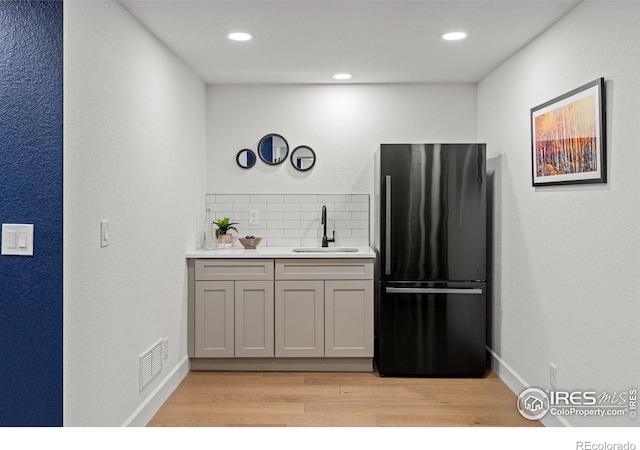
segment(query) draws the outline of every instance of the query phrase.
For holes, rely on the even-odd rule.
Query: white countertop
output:
[[[282,258],[305,259],[317,259],[321,258],[325,259],[334,258],[348,259],[361,258],[375,258],[375,252],[369,247],[349,247],[352,248],[357,248],[358,252],[293,252],[294,247],[260,247],[250,250],[238,247],[229,248],[222,250],[197,250],[186,254],[186,258],[216,258],[220,259],[229,258],[247,259],[264,258]]]

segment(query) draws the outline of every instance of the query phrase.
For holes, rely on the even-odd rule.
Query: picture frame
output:
[[[605,89],[604,78],[599,78],[593,81],[531,109],[531,141],[532,183],[533,187],[555,185],[597,183],[606,183]]]

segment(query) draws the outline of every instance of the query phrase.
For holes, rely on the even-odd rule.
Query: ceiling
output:
[[[331,77],[334,73],[347,72],[353,75],[349,83],[390,83],[477,82],[572,9],[583,0],[488,1],[380,0],[289,0],[233,1],[211,0],[190,1],[180,0],[119,0],[124,7],[197,73],[207,84],[254,83],[336,83]],[[463,41],[448,42],[441,39],[443,32],[465,30],[469,36]],[[244,30],[255,36],[250,42],[234,42],[227,39],[227,33]]]

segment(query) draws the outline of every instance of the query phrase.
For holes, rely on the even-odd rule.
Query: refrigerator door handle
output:
[[[484,291],[480,288],[408,288],[410,287],[404,288],[386,287],[386,293],[408,294],[451,294],[474,295],[481,295]]]
[[[391,198],[391,176],[386,174],[385,179],[385,204],[386,202],[385,212],[385,275],[391,275],[391,228],[391,221],[392,217],[391,212],[392,203]]]

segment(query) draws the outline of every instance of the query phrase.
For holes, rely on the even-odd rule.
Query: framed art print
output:
[[[566,184],[606,183],[605,118],[604,79],[600,78],[574,90],[531,109],[532,167],[532,185],[536,186]]]

